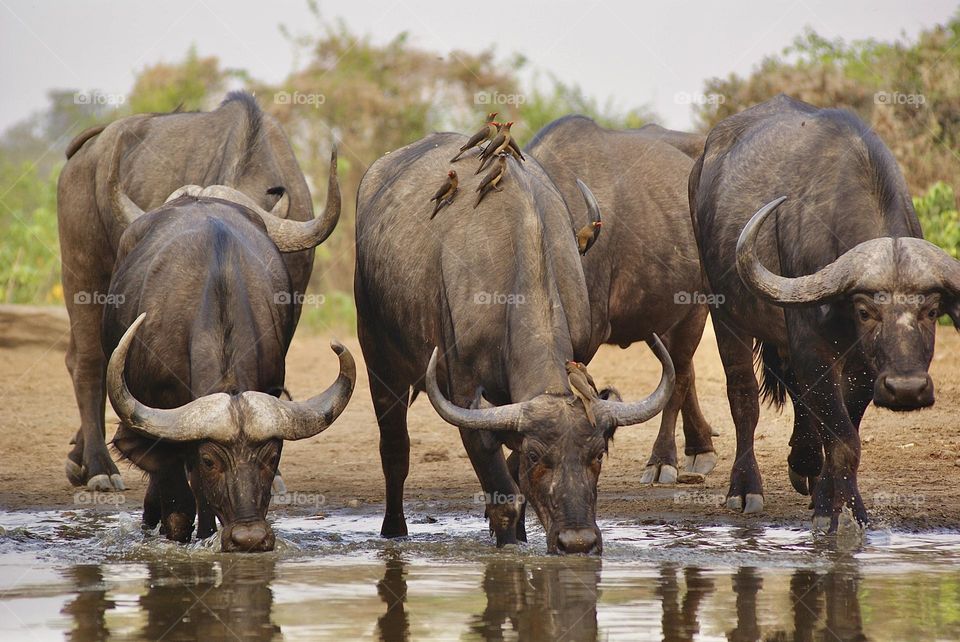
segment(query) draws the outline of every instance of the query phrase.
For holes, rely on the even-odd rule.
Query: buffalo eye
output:
[[[927,317],[930,319],[934,319],[938,318],[939,314],[939,310],[936,308],[932,308],[927,312]]]
[[[540,457],[539,453],[532,450],[527,453],[527,458],[530,464],[534,465],[539,463]]]
[[[867,321],[871,319],[870,313],[864,308],[858,308],[858,314],[861,321]]]
[[[206,469],[213,471],[216,467],[216,462],[213,457],[207,454],[203,454],[201,457],[201,462]]]
[[[596,455],[595,459],[596,463],[601,464],[604,458],[604,454],[602,451]]]

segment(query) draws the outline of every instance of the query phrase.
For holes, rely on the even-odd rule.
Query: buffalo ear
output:
[[[960,332],[960,295],[958,295],[949,300],[949,301],[945,306],[945,311],[947,315],[949,315],[956,329]]]
[[[622,402],[623,400],[621,393],[614,386],[608,386],[600,390],[598,394],[600,399],[609,401]],[[604,438],[609,441],[612,440],[617,429],[615,424],[605,431]]]
[[[184,444],[179,444],[146,436],[120,423],[111,443],[112,448],[120,457],[129,461],[146,473],[157,473],[183,465],[181,457],[184,451]]]
[[[622,402],[623,400],[622,396],[616,388],[611,386],[609,386],[604,388],[599,391],[599,398],[603,400],[610,400],[618,402]]]

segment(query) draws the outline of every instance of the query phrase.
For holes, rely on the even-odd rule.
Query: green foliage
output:
[[[960,259],[960,214],[953,189],[945,183],[937,182],[924,195],[913,198],[913,204],[921,223],[925,238],[943,249],[955,258]]]
[[[0,247],[0,303],[62,303],[62,289],[60,283],[60,263],[56,209],[56,171],[51,178],[40,177],[35,166],[28,164],[16,164],[0,161],[0,184],[7,190],[0,200],[0,235],[4,240]]]
[[[595,98],[585,95],[579,85],[568,85],[550,74],[548,88],[541,89],[535,79],[534,88],[523,97],[523,102],[519,104],[519,121],[522,125],[518,138],[522,144],[543,127],[553,121],[568,114],[580,114],[591,118],[602,126],[610,128],[637,128],[651,121],[655,117],[647,108],[636,108],[622,112],[609,100],[603,105]]]
[[[219,61],[216,57],[200,58],[197,53],[195,47],[191,47],[182,62],[172,64],[160,63],[146,67],[137,75],[134,86],[129,96],[129,113],[160,113],[169,112],[179,108],[184,111],[193,111],[210,107],[208,98],[222,93],[230,76],[245,77],[242,72],[230,71],[221,69]]]
[[[318,300],[316,296],[308,296],[303,306],[298,328],[302,331],[324,334],[352,334],[356,332],[356,312],[352,292],[347,292],[334,290],[323,294],[323,298]]]
[[[922,32],[913,40],[886,42],[869,39],[847,43],[841,39],[829,40],[808,29],[779,55],[768,57],[747,77],[732,75],[707,81],[704,93],[722,95],[725,101],[696,106],[696,117],[702,130],[707,131],[721,119],[782,93],[818,106],[846,108],[855,112],[876,131],[897,158],[912,193],[919,193],[938,181],[960,185],[960,164],[955,150],[960,146],[960,47],[956,46],[960,33],[960,16],[960,12],[944,25],[939,25]]]

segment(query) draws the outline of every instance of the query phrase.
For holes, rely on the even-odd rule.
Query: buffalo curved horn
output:
[[[763,266],[756,254],[756,242],[763,222],[787,197],[781,197],[761,207],[747,223],[740,235],[736,250],[736,266],[741,279],[754,293],[772,303],[784,307],[816,304],[837,298],[863,284],[873,281],[876,287],[882,287],[885,282],[883,275],[891,265],[894,239],[885,237],[866,241],[852,248],[814,274],[793,278],[780,276],[771,272]]]
[[[591,222],[600,222],[601,220],[600,207],[593,193],[583,181],[578,178],[576,180],[577,186],[581,193],[586,204],[586,205]]]
[[[425,379],[425,385],[429,400],[439,415],[447,422],[460,428],[496,431],[521,431],[524,415],[524,403],[516,403],[488,408],[463,408],[454,404],[447,399],[440,390],[437,381],[437,363],[440,349],[435,347],[429,362]]]
[[[328,183],[327,203],[322,216],[306,221],[298,221],[287,219],[286,214],[289,207],[289,196],[286,191],[271,211],[267,212],[248,196],[233,188],[220,185],[204,188],[200,195],[234,201],[249,208],[260,216],[267,229],[267,233],[281,252],[293,252],[311,249],[322,243],[336,227],[341,212],[341,197],[337,175],[337,151],[334,146],[331,156]]]
[[[224,393],[207,395],[175,409],[156,409],[141,403],[133,396],[126,384],[124,373],[127,355],[134,336],[145,319],[146,314],[141,314],[126,331],[110,358],[107,370],[107,392],[112,406],[123,423],[140,432],[152,437],[173,441],[186,441],[202,439],[230,440],[237,432],[230,410],[230,396]]]
[[[125,194],[122,188],[120,178],[120,165],[123,152],[126,147],[124,143],[128,132],[122,131],[118,138],[112,157],[108,180],[108,186],[110,202],[110,208],[117,222],[125,228],[145,212]]]
[[[298,440],[315,436],[330,426],[343,411],[352,395],[356,381],[356,364],[350,352],[340,342],[332,341],[330,345],[339,358],[340,370],[338,377],[332,385],[322,393],[302,402],[282,400],[265,393],[252,391],[242,393],[241,397],[247,408],[245,431],[253,440],[262,441],[272,438],[288,440]]]
[[[658,336],[654,334],[651,339],[647,342],[663,366],[661,379],[656,390],[646,398],[636,402],[622,402],[615,400],[619,393],[615,397],[608,399],[600,399],[593,401],[595,412],[606,416],[615,426],[623,426],[643,423],[662,411],[668,402],[672,394],[675,380],[675,369],[671,358],[667,350]]]
[[[189,196],[195,198],[199,196],[204,188],[201,186],[193,184],[185,185],[177,189],[169,195],[164,202],[165,204],[184,196]]]

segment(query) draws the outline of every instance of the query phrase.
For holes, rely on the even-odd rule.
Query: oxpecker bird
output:
[[[478,206],[485,196],[491,191],[502,191],[499,185],[506,171],[506,163],[507,153],[502,153],[498,155],[497,164],[490,170],[475,190],[479,193],[474,209]]]
[[[509,151],[509,144],[512,137],[510,131],[513,122],[507,122],[502,127],[496,136],[486,147],[480,157],[480,165],[475,173],[478,174],[484,169],[489,161],[502,152]]]
[[[596,420],[593,412],[592,405],[593,401],[599,397],[599,393],[592,377],[588,372],[584,364],[574,361],[567,361],[565,365],[571,390],[576,398],[580,400],[585,410],[586,415],[592,426],[596,427]]]
[[[456,171],[450,170],[447,174],[445,181],[430,200],[431,202],[436,201],[436,204],[430,217],[431,221],[439,210],[443,207],[450,204],[458,191],[458,177]]]
[[[483,126],[473,134],[470,138],[464,145],[460,147],[458,152],[450,161],[451,163],[457,161],[464,152],[478,146],[494,137],[495,133],[498,131],[497,124],[494,120],[499,112],[492,112],[487,114],[486,120]]]
[[[579,253],[582,257],[589,250],[598,238],[602,225],[602,221],[593,221],[582,228],[576,233],[576,237]]]

